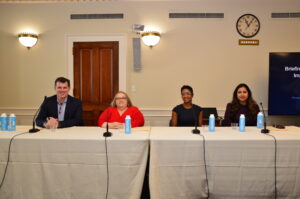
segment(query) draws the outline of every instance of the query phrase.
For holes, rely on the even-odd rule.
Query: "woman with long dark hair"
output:
[[[251,90],[250,89],[247,84],[241,83],[235,89],[233,94],[233,98],[231,102],[227,104],[227,105],[225,113],[224,120],[222,123],[223,126],[230,126],[232,122],[233,123],[237,123],[239,122],[239,118],[241,114],[244,114],[246,118],[246,126],[255,126],[257,122],[257,115],[259,112],[259,107],[255,100],[253,99]]]

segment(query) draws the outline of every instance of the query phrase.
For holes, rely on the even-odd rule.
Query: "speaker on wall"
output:
[[[140,38],[134,38],[132,39],[133,49],[133,62],[134,70],[136,71],[140,71],[141,69],[141,43]]]

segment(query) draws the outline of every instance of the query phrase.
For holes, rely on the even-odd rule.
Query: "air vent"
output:
[[[224,18],[224,13],[206,13],[206,18]]]
[[[300,12],[297,12],[293,13],[271,13],[271,17],[274,18],[300,18]]]
[[[293,18],[300,18],[300,12],[296,12],[298,13],[290,13],[290,17]]]
[[[75,19],[122,19],[124,18],[124,14],[122,13],[118,13],[116,14],[71,14],[70,17],[72,20]]]
[[[169,18],[224,18],[224,13],[169,13]]]

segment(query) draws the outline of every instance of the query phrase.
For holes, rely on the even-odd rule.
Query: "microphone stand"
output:
[[[195,134],[200,134],[200,130],[198,129],[197,128],[197,123],[196,121],[195,127],[196,128],[192,130],[192,133]]]
[[[111,134],[113,133],[109,132],[108,119],[108,115],[107,113],[107,117],[106,120],[107,118],[106,125],[106,132],[103,133],[103,136],[106,137],[110,137],[113,135]]]
[[[193,106],[192,104],[192,106],[193,114],[195,118],[195,129],[192,130],[192,133],[195,134],[200,134],[200,130],[198,128],[197,130],[198,123],[198,119],[196,115],[195,116],[195,112]]]
[[[35,122],[37,115],[39,112],[41,108],[44,104],[47,98],[47,96],[45,96],[43,101],[39,108],[35,114],[33,120],[32,130],[31,128],[29,131],[29,133],[35,133],[41,130],[38,130],[40,129],[35,128]]]
[[[264,110],[262,103],[262,101],[260,104],[263,112],[264,118],[264,127],[261,131],[261,133],[267,134],[268,132],[269,134],[269,129],[266,128],[266,118]]]

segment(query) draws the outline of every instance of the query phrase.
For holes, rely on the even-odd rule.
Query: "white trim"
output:
[[[71,83],[71,87],[73,88],[74,77],[73,72],[73,42],[85,42],[92,41],[90,42],[105,41],[118,41],[119,43],[119,90],[126,92],[126,35],[124,34],[79,34],[77,35],[66,35],[67,45],[66,54],[67,52],[67,77],[70,79]],[[73,95],[73,89],[71,89],[69,94]]]
[[[8,114],[13,113],[17,115],[28,116],[33,116],[37,110],[38,109],[32,108],[25,108],[7,107],[9,108],[4,107],[0,107],[0,113],[6,113]],[[170,117],[171,115],[171,110],[167,109],[140,109],[144,116],[147,117]]]
[[[141,111],[145,117],[171,117],[172,111],[171,109],[153,108],[154,109],[146,108],[140,108]],[[16,115],[29,116],[33,116],[37,110],[38,109],[32,108],[22,108],[10,107],[6,108],[4,107],[0,107],[0,113],[15,113]],[[218,114],[221,116],[223,116],[225,112],[225,110],[218,110]]]
[[[143,113],[144,117],[171,117],[172,112],[171,109],[141,109],[139,110]]]
[[[19,115],[20,116],[33,116],[37,110],[38,109],[32,108],[22,108],[10,107],[6,108],[4,107],[0,107],[0,113],[4,113],[8,114],[13,113],[17,116]]]
[[[151,108],[142,108],[140,109],[144,116],[147,117],[171,117],[172,113],[172,108],[168,109],[155,108],[149,109]],[[218,115],[220,116],[224,116],[225,112],[225,110],[219,110],[218,108],[217,112],[218,110]]]

